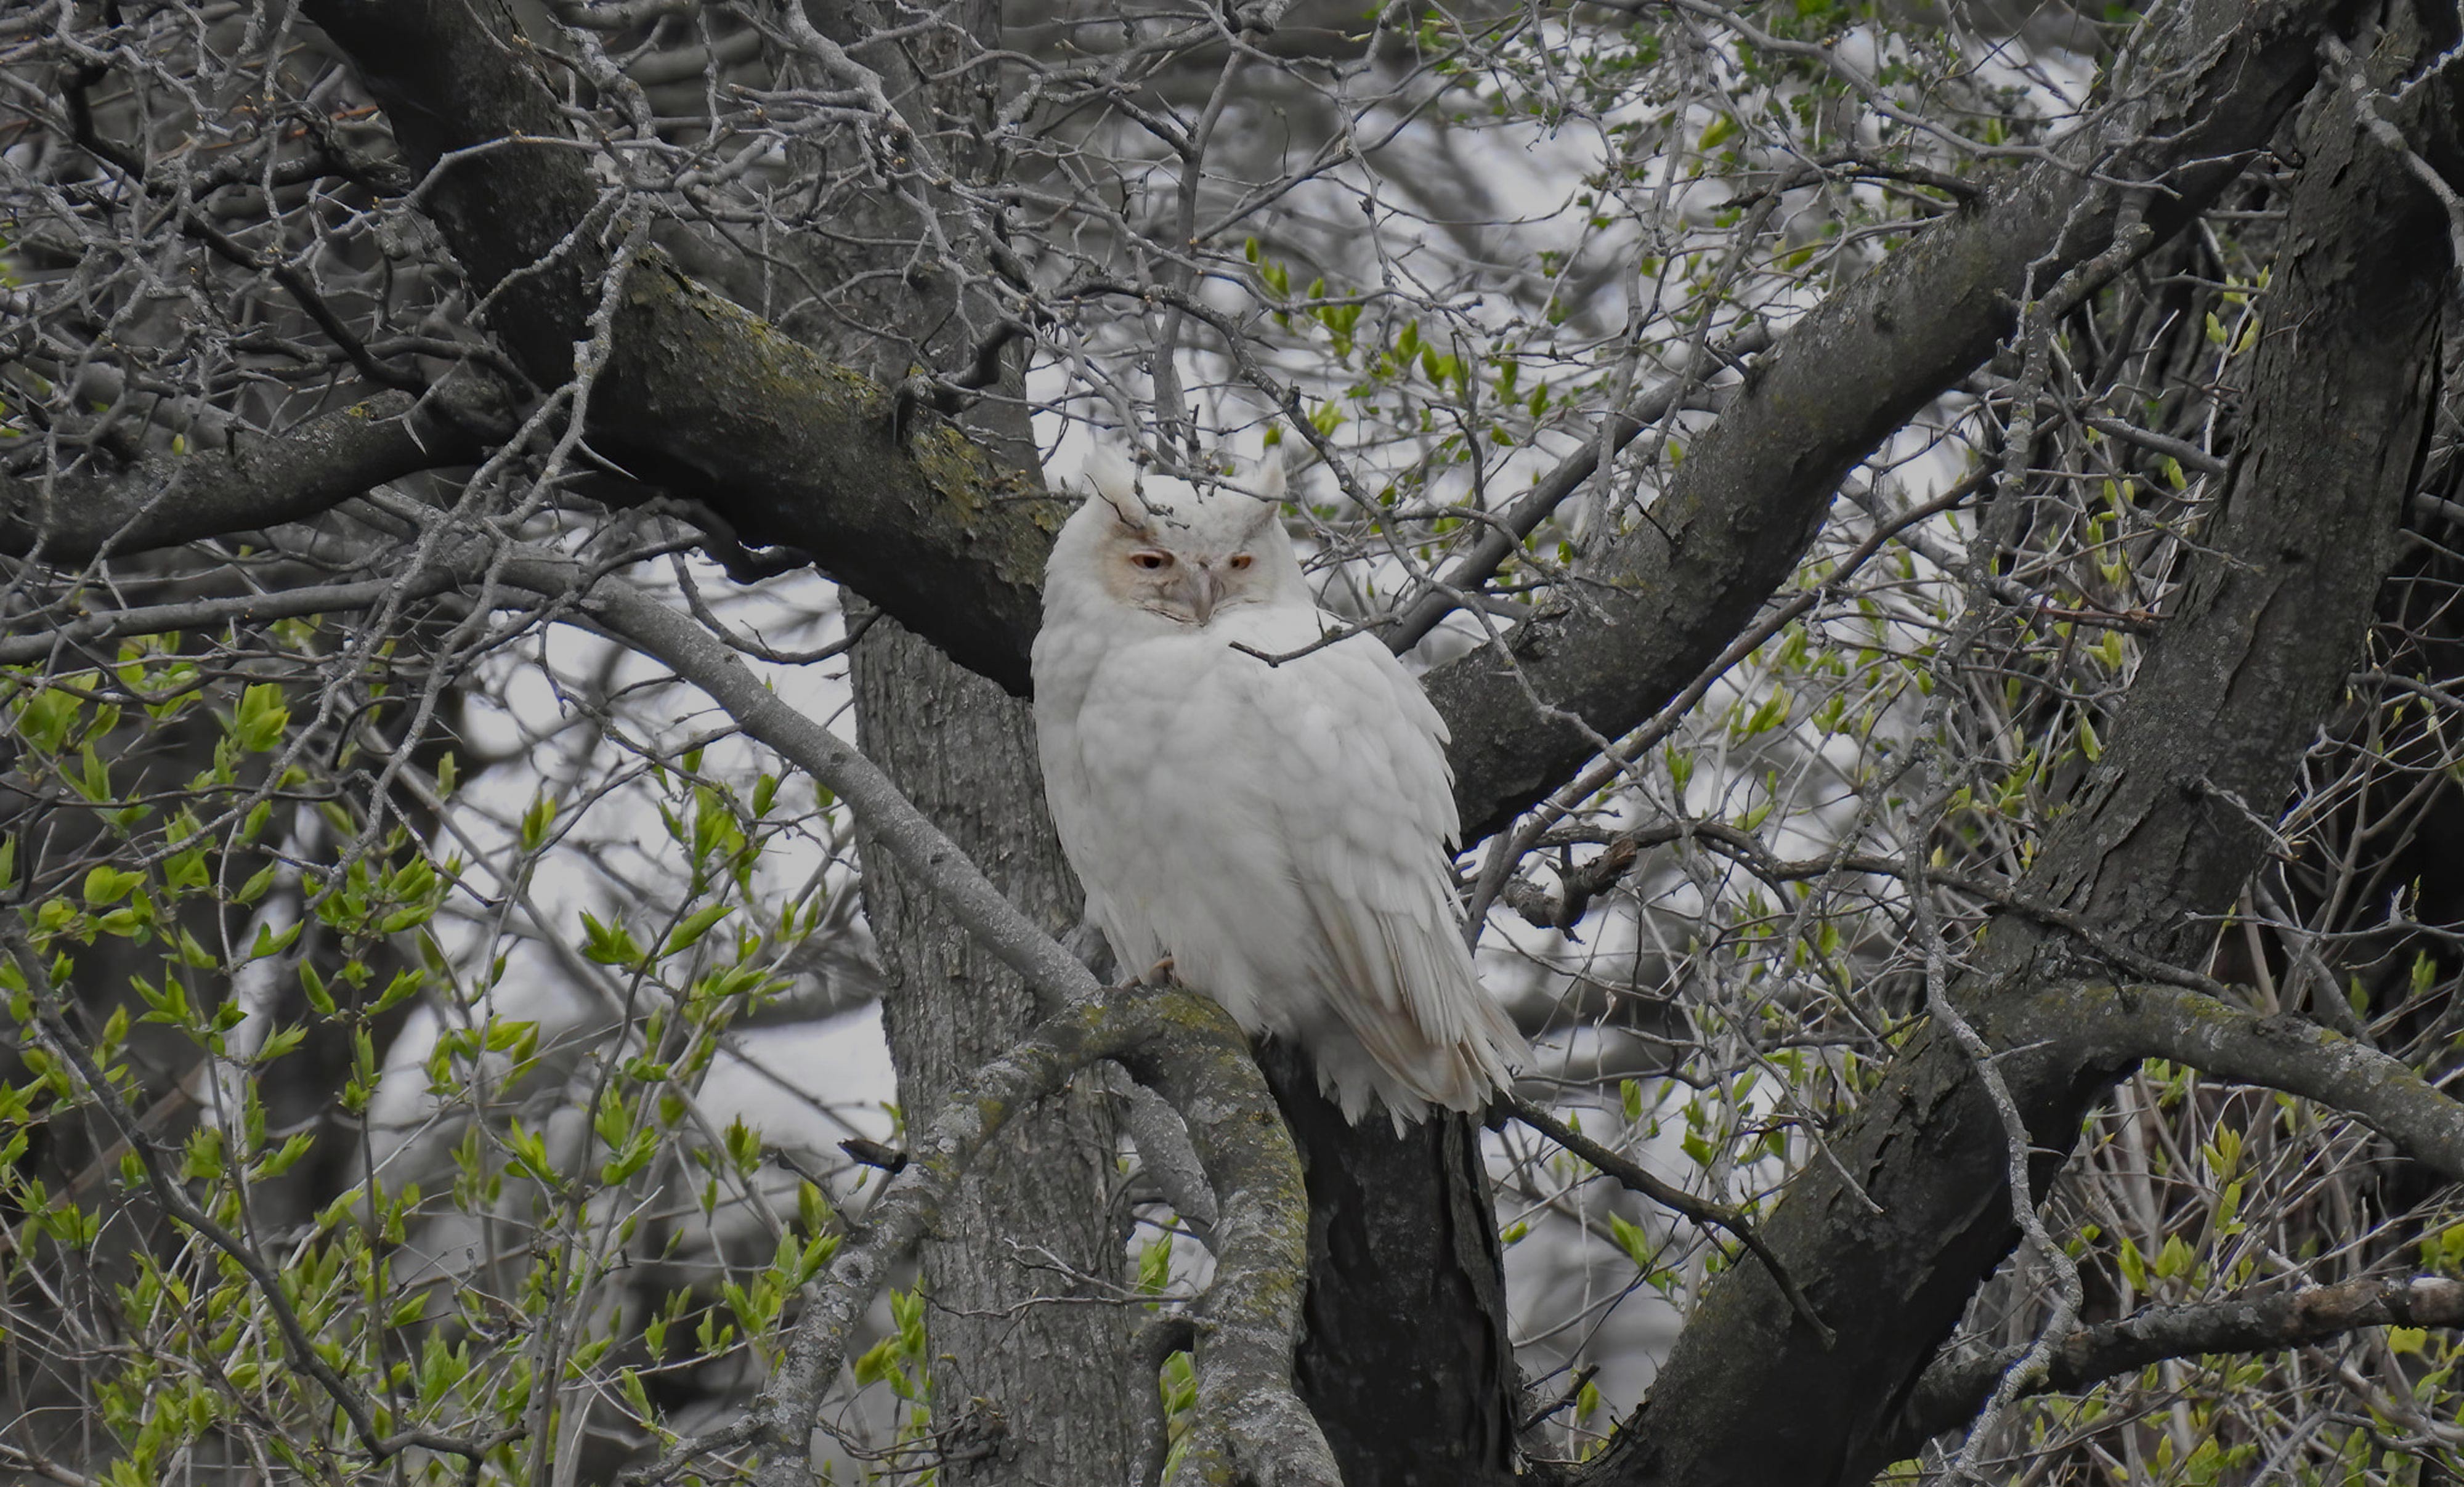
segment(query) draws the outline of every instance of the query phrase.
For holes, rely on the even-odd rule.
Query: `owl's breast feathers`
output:
[[[1040,745],[1049,804],[1065,848],[1126,972],[1170,955],[1183,983],[1213,995],[1250,1032],[1297,1039],[1348,1116],[1357,1121],[1377,1098],[1400,1125],[1434,1104],[1477,1111],[1529,1051],[1477,979],[1462,936],[1445,843],[1456,829],[1441,722],[1401,666],[1371,636],[1357,636],[1273,665],[1234,645],[1277,658],[1315,644],[1333,621],[1302,604],[1246,605],[1194,626],[1085,602],[1056,582],[1034,655]]]

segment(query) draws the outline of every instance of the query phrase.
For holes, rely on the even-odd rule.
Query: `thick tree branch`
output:
[[[831,362],[693,280],[663,253],[647,250],[627,276],[612,328],[610,355],[590,397],[592,448],[632,475],[705,504],[752,544],[794,548],[955,657],[1020,695],[1027,690],[1027,645],[1040,623],[1042,561],[1066,507],[1046,498],[1033,474],[1003,470],[950,424],[931,417],[900,429],[894,389]],[[426,176],[419,198],[488,299],[487,322],[535,382],[546,388],[564,383],[617,233],[603,220],[587,150],[571,138],[555,92],[502,0],[315,0],[306,13],[342,47],[381,105],[411,167]]]
[[[2217,1079],[2299,1095],[2357,1119],[2450,1181],[2464,1182],[2464,1106],[2409,1066],[2337,1031],[2291,1015],[2264,1017],[2196,992],[2166,986],[2062,985],[2023,1003],[1997,1029],[1997,1040],[2010,1047],[2048,1039],[2070,1045],[2080,1062],[2126,1067],[2150,1057],[2177,1062]]]
[[[1584,600],[1550,605],[1508,637],[1522,678],[1477,653],[1432,673],[1428,689],[1454,731],[1458,798],[1470,835],[1482,835],[1561,780],[1594,750],[1588,732],[1624,733],[1693,677],[1794,567],[1843,474],[1893,428],[1991,353],[2032,278],[2044,285],[2108,246],[2126,193],[2113,181],[2161,183],[2145,212],[2153,244],[2189,222],[2266,139],[2312,78],[2315,36],[2353,9],[2353,0],[2268,0],[2201,56],[2179,94],[2108,141],[2092,137],[1993,191],[1983,207],[1946,219],[1796,325],[1695,448],[1653,519],[1599,561]],[[1058,513],[1023,478],[999,475],[956,433],[935,425],[911,448],[892,442],[890,389],[820,363],[649,254],[633,277],[595,410],[594,445],[647,479],[672,483],[723,514],[750,540],[798,548],[966,665],[1023,692],[1043,555]],[[563,131],[549,86],[518,54],[510,16],[493,5],[319,0],[309,11],[348,52],[387,112],[456,252],[495,297],[495,320],[534,377],[552,383],[568,363],[596,250],[582,228],[597,200],[582,151],[561,142]]]
[[[2148,1308],[2123,1320],[2077,1329],[2057,1343],[2050,1368],[2030,1392],[2074,1392],[2161,1361],[2222,1354],[2264,1353],[2317,1343],[2378,1325],[2464,1327],[2464,1280],[2417,1276],[2409,1279],[2366,1279],[2276,1294]],[[1894,1458],[1912,1454],[1930,1437],[1964,1426],[1993,1389],[1997,1379],[2026,1349],[2017,1347],[1940,1361],[1926,1371],[1884,1454]]]
[[[107,553],[132,553],[270,527],[314,515],[386,481],[420,471],[473,462],[482,456],[484,403],[440,388],[423,403],[392,390],[322,414],[277,437],[232,430],[219,446],[155,455],[115,472],[85,470],[42,482],[0,475],[0,552],[65,566],[83,565]]]
[[[1454,733],[1457,794],[1467,839],[1481,837],[1558,784],[1596,750],[1588,729],[1612,737],[1637,726],[1710,662],[1796,566],[1845,474],[1893,430],[1985,360],[2013,326],[2015,305],[2111,245],[2127,201],[2145,195],[2144,252],[2187,226],[2263,145],[2314,78],[2316,36],[2358,9],[2350,0],[2261,0],[2192,65],[2175,92],[2066,143],[2059,160],[2035,165],[1994,188],[1982,206],[1937,220],[1868,275],[1827,298],[1767,351],[1711,429],[1695,442],[1652,513],[1586,573],[1583,600],[1556,599],[1507,637],[1522,675],[1478,650],[1432,672],[1424,684]]]
[[[2044,839],[2016,896],[2098,927],[2100,937],[2166,963],[2200,958],[2215,922],[2272,846],[2268,820],[2358,655],[2424,450],[2439,310],[2453,281],[2440,210],[2393,163],[2367,153],[2349,119],[2310,115],[2261,337],[2246,372],[2242,449],[2224,501],[2136,674],[2101,761]],[[1759,1266],[1727,1271],[1705,1299],[1637,1413],[1580,1475],[1589,1483],[1863,1482],[1876,1471],[1931,1356],[2015,1239],[2002,1127],[1968,1056],[1942,1029],[1921,1030],[1763,1222],[1763,1234],[1842,1342],[1825,1352]],[[2111,980],[2101,948],[2036,915],[1996,914],[1951,1000],[1988,1039],[2035,1152],[2031,1181],[2048,1181],[2079,1135],[2083,1115],[2140,1055],[2132,1050],[2027,1037],[2015,1013],[2052,986]],[[2253,6],[2234,35],[2292,11]],[[1757,1407],[1771,1398],[1794,1402],[1783,1418]],[[2204,11],[2242,18],[2244,8],[2220,2]]]

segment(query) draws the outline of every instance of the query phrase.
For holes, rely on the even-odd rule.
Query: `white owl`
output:
[[[1297,1041],[1348,1118],[1358,1122],[1375,1097],[1400,1127],[1434,1104],[1478,1111],[1529,1051],[1480,983],[1462,935],[1445,844],[1458,831],[1442,722],[1409,674],[1373,635],[1356,635],[1275,665],[1269,661],[1315,645],[1337,620],[1317,610],[1278,514],[1282,472],[1269,462],[1265,497],[1152,478],[1141,490],[1126,459],[1105,448],[1087,466],[1094,493],[1063,526],[1046,569],[1043,628],[1032,649],[1036,717],[1047,800],[1065,850],[1125,974],[1135,974],[1168,956],[1182,983],[1215,997],[1248,1033]]]

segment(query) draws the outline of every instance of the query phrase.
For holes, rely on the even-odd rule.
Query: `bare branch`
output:
[[[2339,0],[2271,0],[2206,57],[2167,118],[2119,142],[2091,139],[2002,185],[1981,208],[1942,220],[1874,273],[1823,303],[1767,355],[1642,526],[1601,561],[1581,601],[1551,603],[1507,638],[1522,676],[1503,675],[1494,656],[1471,655],[1431,673],[1428,689],[1454,733],[1458,800],[1468,836],[1479,837],[1558,782],[1595,750],[1592,732],[1621,733],[1653,711],[1740,629],[1802,552],[1841,476],[1889,430],[1991,353],[2031,266],[2051,275],[2107,249],[2119,203],[2106,179],[2164,181],[2143,249],[2179,230],[2260,145],[2314,76],[2313,37],[2349,7]],[[1032,487],[1003,483],[949,429],[932,429],[913,457],[892,444],[893,393],[810,357],[648,254],[622,318],[593,437],[641,477],[676,484],[759,541],[797,547],[966,665],[1023,693],[1049,512],[1026,500]],[[461,7],[379,7],[330,0],[311,11],[345,44],[393,115],[397,133],[423,169],[455,155],[430,190],[447,233],[490,284],[551,256],[560,266],[596,251],[570,236],[593,201],[580,157],[548,147],[483,148],[493,142],[557,133],[554,101]],[[526,317],[535,378],[562,367],[582,317],[582,295],[562,267],[520,279],[501,314]]]
[[[2253,5],[2150,122],[2116,141],[2084,130],[2061,155],[2001,183],[1981,206],[1940,219],[1863,278],[1832,295],[1778,339],[1711,428],[1692,444],[1666,494],[1588,574],[1581,601],[1553,600],[1507,638],[1521,675],[1478,651],[1430,672],[1425,686],[1454,733],[1457,797],[1467,838],[1482,837],[1562,781],[1596,750],[1582,726],[1614,735],[1648,717],[1728,643],[1794,567],[1846,472],[1910,415],[1985,360],[2009,331],[2032,273],[2047,283],[2111,246],[2124,194],[2108,181],[2162,182],[2139,252],[2181,230],[2265,142],[2315,77],[2314,38],[2353,7],[2339,0],[2274,0]]]
[[[1500,513],[1476,544],[1457,560],[1404,615],[1384,638],[1397,651],[1416,644],[1458,606],[1454,595],[1478,589],[1493,577],[1506,559],[1597,470],[1604,452],[1612,455],[1681,406],[1702,380],[1691,374],[1667,378],[1603,421],[1601,429]],[[1720,347],[1714,360],[1727,363],[1768,349],[1772,339],[1768,327],[1758,322],[1740,330]]]
[[[470,1439],[421,1429],[381,1432],[370,1401],[320,1354],[284,1289],[279,1273],[254,1248],[205,1212],[173,1178],[154,1140],[140,1127],[139,1120],[66,1017],[65,1002],[44,961],[13,915],[0,916],[0,945],[5,945],[10,968],[30,993],[36,1020],[56,1051],[74,1068],[90,1100],[140,1163],[148,1191],[165,1213],[218,1250],[244,1271],[274,1317],[294,1366],[312,1379],[340,1410],[368,1456],[382,1461],[415,1447],[462,1457],[473,1470],[488,1452],[523,1433],[518,1428]]]
[[[1516,1117],[1628,1189],[1703,1226],[1719,1228],[1732,1235],[1761,1261],[1801,1319],[1827,1341],[1836,1337],[1742,1212],[1733,1207],[1701,1199],[1657,1177],[1639,1164],[1621,1156],[1587,1137],[1527,1099],[1508,1097]]]

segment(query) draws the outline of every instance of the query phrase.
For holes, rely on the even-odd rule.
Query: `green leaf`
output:
[[[425,969],[410,969],[397,973],[370,1008],[367,1015],[371,1017],[379,1016],[403,1002],[422,989],[428,979]]]
[[[2189,1274],[2195,1266],[2195,1256],[2179,1235],[2168,1236],[2159,1253],[2153,1271],[2159,1279],[2168,1279]]]
[[[1634,1224],[1616,1214],[1611,1214],[1609,1218],[1612,1233],[1618,1244],[1639,1271],[1648,1272],[1654,1268],[1652,1248],[1648,1235],[1640,1226]]]
[[[250,1172],[252,1180],[269,1179],[282,1175],[314,1147],[315,1137],[307,1132],[298,1132],[288,1138],[280,1148],[254,1164]]]
[[[295,1050],[305,1039],[307,1028],[302,1024],[278,1028],[266,1039],[257,1055],[257,1062],[261,1064],[275,1061]]]
[[[145,881],[143,872],[125,872],[115,869],[106,864],[99,864],[87,874],[82,890],[84,902],[91,908],[99,908],[120,902]]]
[[[41,753],[55,754],[60,752],[67,739],[69,731],[82,701],[73,693],[54,689],[48,689],[32,694],[21,706],[16,721],[16,730],[20,736]]]
[[[279,954],[288,950],[297,942],[302,930],[302,922],[296,921],[277,931],[270,924],[260,924],[257,935],[248,953],[247,959],[257,960]]]
[[[542,1136],[525,1129],[517,1122],[511,1126],[506,1138],[514,1165],[544,1184],[554,1188],[559,1182],[559,1175],[550,1161]]]
[[[853,1370],[855,1382],[861,1388],[879,1381],[889,1376],[896,1369],[898,1361],[898,1345],[896,1337],[883,1339],[857,1360]]]
[[[333,1016],[337,1009],[337,1004],[320,973],[303,959],[298,968],[303,994],[314,1010],[321,1016]]]
[[[537,851],[544,842],[556,817],[557,809],[556,802],[544,795],[536,799],[524,814],[521,824],[521,844],[525,852]]]
[[[719,904],[708,906],[687,917],[671,931],[661,952],[662,957],[677,954],[700,941],[716,923],[734,910],[734,906]]]
[[[250,686],[243,694],[231,732],[242,747],[252,752],[266,752],[278,743],[289,723],[290,715],[279,684],[264,683]]]
[[[597,963],[631,968],[640,965],[646,960],[645,953],[621,924],[603,924],[585,909],[582,915],[585,933],[584,957]]]

